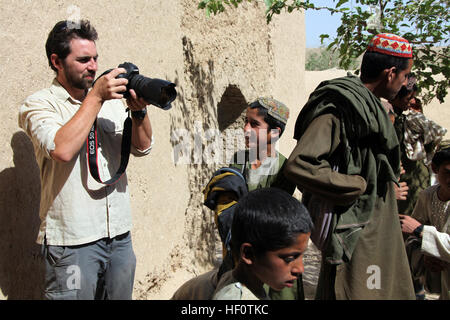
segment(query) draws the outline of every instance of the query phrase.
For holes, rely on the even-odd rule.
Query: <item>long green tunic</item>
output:
[[[379,100],[354,77],[340,81],[338,90],[345,91],[349,85],[357,98],[343,98],[337,94],[325,92],[322,105],[308,105],[301,123],[302,129],[297,136],[298,142],[288,160],[285,170],[286,176],[293,181],[302,192],[307,206],[311,194],[334,205],[334,209],[329,234],[322,252],[322,266],[316,295],[316,299],[415,299],[413,286],[399,221],[393,183],[399,170],[398,142],[391,124]]]

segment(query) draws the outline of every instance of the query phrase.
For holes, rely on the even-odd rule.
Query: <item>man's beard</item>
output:
[[[92,85],[94,81],[95,76],[95,72],[87,72],[82,74],[81,78],[76,77],[75,75],[71,73],[69,69],[64,69],[66,79],[71,86],[78,89],[85,90],[89,89]],[[85,77],[90,76],[93,78],[89,79]]]
[[[385,99],[388,99],[386,100],[390,101],[394,100],[397,96],[397,95],[400,90],[400,89],[396,91],[392,90],[389,90],[389,91],[386,96]]]

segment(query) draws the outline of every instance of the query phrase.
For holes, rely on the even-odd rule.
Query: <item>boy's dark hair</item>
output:
[[[408,68],[410,58],[406,58],[389,55],[371,51],[366,51],[363,56],[361,67],[361,77],[364,79],[375,79],[381,74],[383,70],[388,69],[392,67],[396,67],[396,72],[399,72]]]
[[[245,197],[241,198],[236,206],[233,219],[231,233],[231,248],[234,257],[239,258],[240,248],[243,243],[250,243],[258,256],[268,251],[272,251],[288,247],[294,243],[298,234],[311,232],[313,225],[309,213],[305,206],[285,191],[275,188],[263,188],[249,192]]]
[[[285,124],[284,123],[268,114],[268,110],[261,105],[257,100],[249,105],[249,108],[253,109],[256,108],[258,109],[258,115],[263,117],[265,122],[269,125],[269,130],[276,129],[278,126],[281,130],[280,131],[279,137],[281,137],[283,133],[285,128]]]
[[[449,144],[446,147],[440,150],[435,153],[432,159],[432,163],[438,168],[443,163],[447,161],[450,161],[450,141],[448,140],[445,141]]]
[[[71,53],[70,41],[75,38],[88,39],[86,40],[97,41],[98,35],[95,29],[88,20],[81,20],[77,22],[65,20],[63,21],[58,21],[49,34],[45,46],[49,65],[54,71],[58,71],[53,65],[50,58],[51,54],[56,53],[61,60],[63,60]]]

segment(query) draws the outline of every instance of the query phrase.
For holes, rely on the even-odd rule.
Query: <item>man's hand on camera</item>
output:
[[[128,80],[124,78],[115,79],[119,74],[127,72],[124,68],[115,68],[110,72],[96,80],[95,84],[89,94],[92,94],[98,97],[102,102],[108,100],[115,99],[119,99],[123,98],[123,94],[120,93],[126,91]]]
[[[129,90],[130,95],[131,96],[126,99],[127,105],[131,111],[138,111],[143,109],[149,104],[141,97],[138,98],[136,92],[132,89]]]

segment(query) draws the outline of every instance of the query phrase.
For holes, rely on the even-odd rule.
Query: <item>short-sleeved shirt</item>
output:
[[[41,187],[40,216],[41,222],[37,242],[42,243],[45,237],[48,244],[53,245],[78,245],[88,243],[106,237],[112,238],[131,230],[131,215],[129,193],[126,174],[115,184],[111,186],[106,186],[95,181],[91,176],[88,168],[85,143],[78,153],[71,161],[64,163],[53,160],[50,155],[51,151],[55,149],[54,139],[57,131],[71,119],[81,106],[81,102],[71,97],[55,78],[50,88],[39,91],[28,97],[20,108],[19,115],[19,125],[28,135],[31,139],[34,147],[36,159],[40,169]],[[109,100],[104,103],[97,117],[98,155],[97,161],[101,180],[105,181],[115,174],[120,163],[121,145],[124,120],[127,116],[123,102],[119,100]],[[133,154],[138,156],[148,154],[151,148],[141,151],[132,146],[131,150]]]

